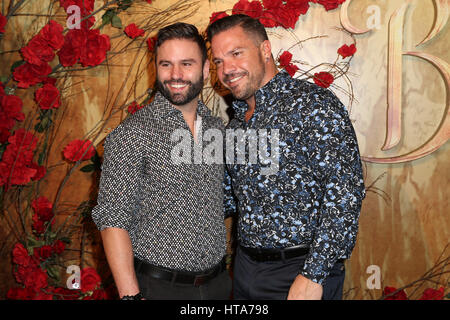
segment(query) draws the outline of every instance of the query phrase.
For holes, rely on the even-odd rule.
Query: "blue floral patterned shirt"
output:
[[[243,101],[236,101],[232,104],[236,114],[228,126],[228,132],[241,128],[245,133],[252,129],[267,134],[268,138],[276,132],[279,139],[278,145],[274,146],[268,142],[264,145],[266,154],[279,153],[277,171],[270,174],[263,174],[262,169],[268,167],[267,163],[253,162],[242,163],[233,158],[233,163],[227,162],[228,175],[225,175],[225,210],[228,215],[238,210],[238,240],[241,246],[257,248],[282,248],[304,244],[310,244],[310,251],[299,273],[315,282],[322,284],[338,259],[349,258],[356,241],[361,204],[365,194],[361,162],[355,133],[345,107],[331,91],[306,81],[292,78],[285,71],[281,71],[270,81],[255,93],[256,103],[254,114],[247,123],[244,119],[248,105]],[[247,135],[246,153],[250,157],[252,153],[249,149],[250,142]],[[236,140],[236,144],[245,142]]]

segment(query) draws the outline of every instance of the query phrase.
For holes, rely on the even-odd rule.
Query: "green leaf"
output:
[[[124,1],[120,1],[118,6],[119,10],[126,10],[131,6],[132,2],[132,0],[122,0]]]
[[[67,244],[71,244],[71,239],[67,237],[62,237],[58,239]]]
[[[4,83],[5,82],[9,79],[8,78],[7,76],[0,76],[0,82]]]
[[[58,281],[59,281],[59,273],[57,269],[57,266],[47,266],[46,271],[47,269],[47,274],[52,278]]]
[[[111,20],[111,25],[116,28],[122,28],[122,23],[120,18],[116,15],[114,15]]]
[[[101,170],[101,159],[98,155],[97,151],[96,151],[94,156],[91,159],[91,160],[93,163],[95,167],[95,170]]]
[[[13,70],[20,66],[26,63],[24,60],[19,60],[21,61],[17,61],[12,65],[10,71],[11,69],[11,72],[15,71]]]
[[[95,170],[95,168],[94,164],[89,164],[85,166],[80,169],[83,172],[91,172]]]
[[[31,236],[29,236],[28,239],[27,247],[28,251],[30,254],[31,256],[33,253],[33,248],[37,247],[41,247],[41,246],[45,245],[45,243],[44,241],[40,241]]]
[[[40,133],[44,132],[45,130],[49,128],[52,121],[50,118],[45,117],[35,126],[35,130]]]
[[[114,9],[109,9],[103,14],[102,19],[102,26],[111,23],[111,21],[115,13]]]

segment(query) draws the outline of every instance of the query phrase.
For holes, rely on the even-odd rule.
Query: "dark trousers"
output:
[[[168,281],[156,279],[145,274],[136,269],[136,274],[140,290],[146,300],[226,300],[230,299],[231,293],[231,279],[227,270],[224,271],[217,276],[206,283],[198,286],[183,284],[172,283]]]
[[[235,263],[233,273],[234,277],[233,288],[233,298],[237,300],[286,300],[290,287],[296,277],[304,264],[306,256],[300,256],[282,261],[260,262],[256,262],[249,257],[238,247],[235,259]],[[342,300],[343,286],[345,275],[344,263],[340,262],[335,264],[329,276],[323,285],[323,300]]]

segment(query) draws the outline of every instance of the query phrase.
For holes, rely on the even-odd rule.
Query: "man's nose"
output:
[[[222,72],[227,75],[235,72],[236,68],[235,63],[234,65],[233,61],[225,60],[222,63]]]
[[[177,65],[175,65],[172,67],[171,74],[171,78],[176,80],[184,78],[183,77],[183,72],[181,67]]]

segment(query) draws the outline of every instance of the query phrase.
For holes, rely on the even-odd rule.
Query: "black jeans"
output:
[[[138,271],[137,269],[136,274],[140,290],[146,300],[226,300],[230,299],[231,293],[231,279],[227,270],[224,271],[214,278],[202,285],[198,286],[183,284],[172,283],[168,281],[156,279]]]
[[[238,245],[235,261],[234,269],[233,298],[237,300],[286,300],[291,285],[298,274],[305,261],[306,256],[301,256],[285,260],[286,261],[255,262],[243,252]],[[329,276],[323,285],[323,300],[342,300],[343,286],[345,275],[345,270],[343,262],[335,264]]]

